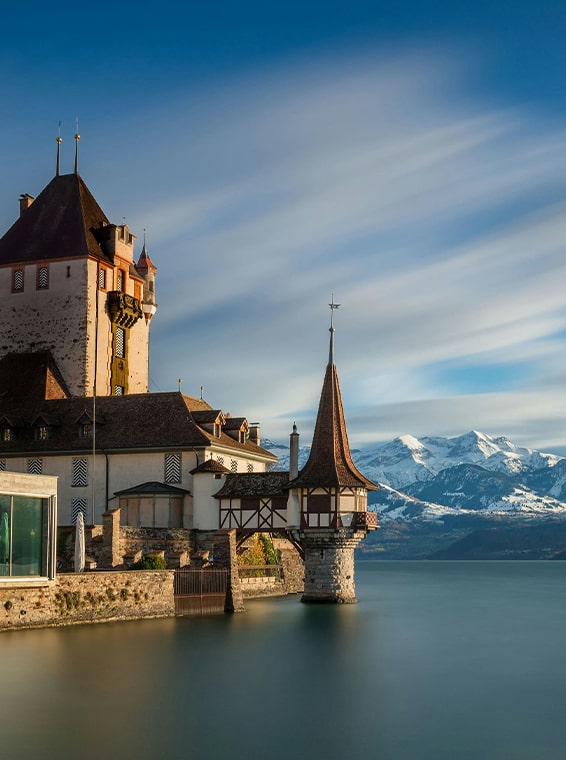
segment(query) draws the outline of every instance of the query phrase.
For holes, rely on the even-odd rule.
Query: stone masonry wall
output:
[[[304,589],[304,578],[305,574],[303,561],[298,551],[288,539],[273,538],[273,544],[280,557],[285,593],[290,594],[301,593]]]
[[[47,626],[60,626],[81,623],[174,616],[175,612],[173,589],[174,571],[116,571],[73,574],[59,574],[55,581],[43,586],[23,588],[8,588],[0,585],[0,630]]]
[[[354,550],[365,535],[365,531],[357,531],[353,529],[342,528],[338,530],[328,529],[306,529],[300,532],[299,537],[305,552],[305,586],[302,601],[309,602],[355,603]]]

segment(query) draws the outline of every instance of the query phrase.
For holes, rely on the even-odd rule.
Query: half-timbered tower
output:
[[[300,529],[290,531],[304,550],[305,572],[305,589],[302,601],[308,602],[355,602],[354,565],[354,549],[370,530],[377,527],[376,514],[367,511],[367,490],[376,490],[377,486],[360,473],[353,463],[349,446],[337,371],[334,361],[334,328],[331,320],[329,358],[322,389],[310,455],[305,465],[296,477],[289,482],[288,487],[297,497]],[[331,314],[337,304],[331,303]]]

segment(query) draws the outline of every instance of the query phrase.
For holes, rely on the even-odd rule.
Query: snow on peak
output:
[[[562,458],[512,444],[506,437],[491,437],[475,429],[462,435],[450,438],[437,437],[424,437],[420,440],[411,435],[405,434],[389,442],[365,449],[363,453],[363,473],[375,482],[385,483],[400,490],[412,483],[432,480],[441,470],[461,464],[477,464],[485,469],[508,474],[516,474],[529,470],[552,467]]]

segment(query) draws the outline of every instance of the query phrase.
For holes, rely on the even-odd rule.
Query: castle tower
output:
[[[329,359],[323,384],[310,455],[305,465],[296,478],[290,481],[289,488],[297,492],[300,506],[300,528],[292,531],[293,538],[303,547],[305,568],[305,587],[302,602],[356,603],[354,573],[354,550],[369,530],[377,528],[376,515],[367,511],[367,490],[377,490],[376,485],[362,475],[354,465],[349,446],[337,371],[334,361],[334,329],[331,317]],[[331,301],[331,315],[338,305]]]
[[[126,224],[117,225],[110,223],[78,172],[78,134],[76,137],[75,173],[63,175],[59,173],[60,137],[58,141],[57,174],[36,198],[26,194],[20,197],[20,216],[0,240],[0,318],[2,326],[0,357],[10,353],[50,352],[59,368],[72,396],[91,396],[96,386],[96,396],[148,392],[148,354],[150,319],[143,319],[148,302],[151,315],[155,312],[154,283],[155,268],[147,256],[139,272],[134,263],[134,237]]]

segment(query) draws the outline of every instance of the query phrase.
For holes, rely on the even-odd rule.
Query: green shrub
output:
[[[142,557],[142,559],[135,563],[133,563],[130,569],[135,570],[166,570],[166,564],[165,560],[161,555],[155,554],[149,554]]]

